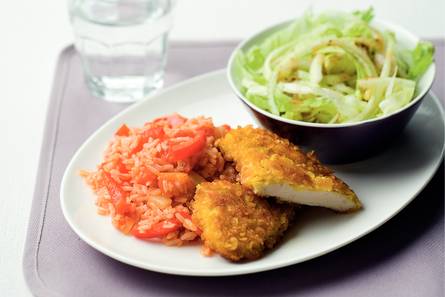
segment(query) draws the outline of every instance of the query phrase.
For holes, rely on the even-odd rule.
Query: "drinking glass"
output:
[[[81,57],[87,85],[94,95],[112,102],[133,102],[138,100],[158,89],[163,85],[163,77],[166,60],[168,34],[172,26],[172,12],[174,5],[174,0],[70,0],[69,5],[69,14],[75,38],[75,46]]]

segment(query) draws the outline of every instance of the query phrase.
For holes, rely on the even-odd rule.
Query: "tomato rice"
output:
[[[188,202],[193,198],[196,185],[205,180],[210,181],[221,176],[226,176],[232,169],[228,170],[223,157],[214,145],[216,139],[220,138],[231,128],[227,125],[215,127],[211,119],[203,117],[188,119],[177,114],[172,114],[146,123],[140,128],[123,125],[118,129],[104,152],[103,160],[94,172],[81,171],[81,175],[97,196],[96,202],[98,214],[110,215],[114,226],[123,233],[132,235],[140,239],[160,241],[168,245],[178,246],[199,238],[200,231],[192,221]]]

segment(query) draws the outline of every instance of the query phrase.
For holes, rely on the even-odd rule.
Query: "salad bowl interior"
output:
[[[289,26],[294,20],[290,20],[278,24],[261,31],[241,42],[233,52],[229,60],[227,70],[227,78],[232,89],[236,95],[259,121],[264,126],[308,150],[314,150],[323,162],[334,164],[354,162],[371,156],[385,149],[391,142],[395,141],[414,114],[423,99],[431,88],[435,75],[435,66],[434,61],[417,80],[413,98],[408,104],[389,114],[354,122],[332,123],[321,123],[290,119],[270,112],[259,107],[246,98],[242,91],[242,77],[236,66],[236,56],[240,51],[246,52],[254,46],[260,44],[273,34]],[[369,25],[381,31],[389,31],[395,34],[398,46],[405,49],[414,49],[420,39],[400,26],[379,20],[373,20]]]

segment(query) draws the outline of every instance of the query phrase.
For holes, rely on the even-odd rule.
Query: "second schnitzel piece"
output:
[[[293,213],[293,205],[275,203],[274,201],[270,203],[266,199],[258,197],[251,191],[239,184],[221,180],[206,182],[198,185],[194,199],[191,205],[193,212],[192,216],[193,220],[202,231],[201,237],[205,246],[218,253],[230,260],[237,261],[244,259],[252,260],[260,257],[266,248],[272,248],[288,227]]]
[[[226,160],[235,162],[237,171],[239,171],[241,184],[253,190],[255,194],[262,196],[271,196],[279,199],[304,205],[319,206],[329,208],[340,212],[353,211],[361,208],[361,204],[356,195],[343,181],[336,177],[330,169],[324,166],[318,161],[313,153],[306,154],[293,144],[288,141],[265,129],[246,126],[231,130],[223,137],[216,144],[223,153]]]

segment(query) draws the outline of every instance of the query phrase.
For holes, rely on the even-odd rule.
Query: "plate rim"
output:
[[[199,277],[214,277],[240,275],[249,274],[272,270],[297,264],[319,257],[341,248],[363,237],[376,230],[395,216],[416,198],[419,194],[428,184],[436,173],[444,157],[445,141],[442,145],[441,151],[437,158],[433,169],[428,177],[412,196],[399,206],[398,209],[386,218],[371,228],[341,243],[330,248],[314,254],[291,261],[277,261],[273,263],[259,267],[249,267],[245,268],[238,266],[236,270],[224,270],[224,269],[212,271],[194,271],[189,269],[177,268],[173,269],[160,266],[156,264],[147,264],[119,254],[114,252],[90,239],[79,230],[74,222],[70,219],[64,197],[66,185],[69,179],[69,172],[73,172],[73,167],[79,156],[86,146],[111,123],[122,115],[132,111],[153,98],[157,97],[180,88],[185,85],[191,84],[201,80],[219,76],[224,80],[226,69],[224,68],[196,76],[173,85],[148,96],[139,102],[129,106],[106,121],[88,137],[78,148],[71,158],[64,172],[60,187],[59,199],[63,215],[65,220],[73,231],[86,243],[93,248],[110,257],[123,263],[146,270],[158,272],[166,274]],[[441,116],[443,126],[445,127],[445,114],[444,109],[437,96],[430,90],[426,96],[430,96],[437,107]]]

